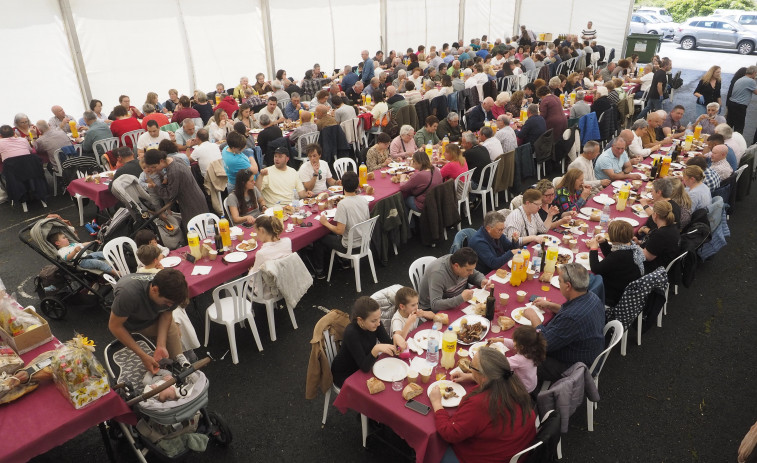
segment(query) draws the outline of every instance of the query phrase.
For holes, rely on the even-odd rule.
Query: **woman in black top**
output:
[[[673,213],[671,204],[665,200],[659,200],[654,203],[652,217],[657,226],[657,230],[652,230],[644,242],[639,245],[643,248],[646,260],[645,263],[645,274],[652,272],[661,266],[665,267],[680,254],[680,234],[678,228],[675,223],[675,218]]]
[[[341,388],[345,380],[359,369],[365,372],[369,372],[381,353],[394,356],[397,352],[390,336],[380,321],[381,311],[377,302],[369,297],[363,296],[356,300],[351,315],[351,323],[345,328],[341,347],[331,366],[334,384]]]
[[[722,106],[721,99],[721,68],[715,65],[708,70],[699,82],[693,94],[697,97],[697,115],[701,115],[706,113],[706,106],[710,103],[715,102]]]
[[[641,248],[632,242],[633,236],[633,227],[627,222],[619,220],[613,220],[608,227],[609,240],[614,244],[610,245],[601,235],[593,237],[587,244],[590,249],[589,257],[590,263],[590,268],[592,272],[603,277],[605,292],[605,304],[612,307],[616,305],[627,285],[643,275],[645,256]],[[601,248],[604,260],[600,262],[598,256],[598,248]]]

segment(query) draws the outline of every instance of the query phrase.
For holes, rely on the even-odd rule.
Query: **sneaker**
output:
[[[316,279],[322,280],[326,278],[326,275],[324,271],[316,271],[315,274]]]
[[[184,355],[185,354],[178,354],[175,359],[178,364],[183,368],[185,368],[191,366],[191,364]]]

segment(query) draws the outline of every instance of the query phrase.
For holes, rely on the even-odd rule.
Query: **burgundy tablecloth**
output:
[[[53,383],[45,383],[32,392],[13,402],[0,406],[0,461],[5,463],[22,462],[27,461],[33,457],[44,453],[106,420],[114,419],[136,425],[136,418],[124,401],[113,391],[81,409],[77,410],[63,396]],[[27,362],[44,352],[53,349],[58,345],[58,340],[54,340],[21,356]],[[104,456],[96,460],[105,460]]]
[[[100,210],[106,209],[115,206],[119,202],[109,190],[107,184],[102,182],[98,183],[90,182],[86,182],[84,178],[80,178],[72,181],[66,190],[72,195],[79,194],[94,201],[97,206]]]
[[[170,255],[182,257],[182,261],[176,268],[184,274],[187,281],[190,297],[194,297],[207,291],[227,281],[248,271],[253,264],[257,250],[248,252],[245,260],[234,263],[224,263],[220,256],[214,262],[204,258],[196,263],[213,267],[208,275],[191,275],[194,265],[186,260],[184,256],[188,251],[188,247],[183,247],[171,252]],[[297,251],[316,241],[329,233],[328,229],[314,219],[318,214],[316,210],[305,222],[312,223],[312,227],[305,227],[295,226],[292,232],[284,232],[281,236],[291,238],[293,250]],[[378,201],[399,192],[399,185],[391,182],[389,176],[382,178],[378,171],[375,180],[369,180],[368,184],[374,187],[374,200],[368,204],[371,209]],[[244,232],[244,239],[248,239],[253,230],[241,227]],[[240,242],[231,241],[234,247]],[[285,227],[291,222],[287,220]],[[315,207],[310,209],[315,211]]]

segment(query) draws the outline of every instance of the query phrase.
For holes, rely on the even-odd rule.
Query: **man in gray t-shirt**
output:
[[[467,289],[468,283],[485,289],[490,281],[480,272],[475,269],[479,257],[471,247],[463,247],[451,255],[442,256],[427,266],[419,285],[419,306],[425,310],[429,309],[434,312],[455,308],[464,302],[470,300],[473,295],[473,290]]]
[[[369,219],[370,215],[367,201],[363,198],[356,196],[356,192],[359,182],[357,174],[352,171],[347,171],[342,176],[342,184],[344,191],[344,198],[337,204],[333,225],[323,213],[320,218],[320,223],[332,232],[314,243],[313,256],[314,254],[313,264],[316,271],[316,277],[320,279],[325,278],[324,267],[327,251],[334,250],[341,252],[347,252],[347,240],[350,229],[356,225]],[[357,232],[354,236],[353,246],[359,246],[361,236]],[[370,236],[365,238],[370,240]]]
[[[129,274],[120,279],[114,289],[114,296],[108,328],[119,341],[138,355],[147,369],[154,373],[159,369],[159,360],[170,357],[182,364],[188,363],[183,355],[180,337],[172,316],[172,310],[187,300],[188,290],[185,278],[180,271],[173,269],[165,269],[155,274],[141,273]],[[143,351],[131,335],[130,332],[137,332],[156,340],[156,349],[152,356]]]

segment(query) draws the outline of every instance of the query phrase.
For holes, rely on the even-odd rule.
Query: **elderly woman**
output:
[[[550,94],[549,89],[545,87],[540,87],[535,94],[540,98],[539,107],[539,113],[545,120],[547,130],[552,129],[552,134],[554,142],[562,141],[563,133],[567,128],[567,119],[565,116],[560,99],[556,95]]]
[[[108,119],[108,115],[105,115],[102,111],[102,102],[96,99],[92,99],[89,103],[89,107],[92,112],[94,112],[97,121],[103,122],[110,125],[111,121]],[[85,126],[86,124],[83,117],[78,120],[79,126]]]
[[[416,133],[414,137],[416,146],[418,146],[421,150],[428,142],[435,146],[438,146],[441,142],[436,132],[439,124],[439,119],[435,116],[431,115],[426,118],[424,127]]]
[[[415,143],[414,137],[415,131],[411,125],[403,125],[400,129],[399,135],[390,143],[390,154],[393,159],[404,158],[411,157],[418,148]]]
[[[393,80],[392,86],[396,88],[400,93],[405,93],[405,85],[407,81],[407,71],[400,69],[397,74],[397,78]]]
[[[386,132],[382,132],[377,135],[376,143],[370,148],[366,154],[366,165],[369,172],[373,172],[389,165],[388,164],[393,161],[389,153],[389,149],[392,139]]]
[[[478,385],[464,397],[453,416],[442,405],[441,393],[438,386],[434,386],[429,392],[429,398],[433,409],[437,431],[442,438],[450,444],[441,462],[478,462],[509,461],[512,456],[528,446],[535,437],[535,415],[530,397],[519,377],[515,375],[506,357],[494,348],[483,347],[475,355],[471,363],[471,373],[454,372],[452,378],[454,382],[473,381]]]
[[[701,125],[702,127],[701,133],[704,134],[711,135],[715,133],[715,127],[720,124],[726,123],[726,119],[718,114],[720,107],[719,103],[713,102],[706,105],[706,113],[699,116],[695,121],[693,125]]]
[[[584,173],[580,169],[570,168],[564,175],[556,187],[556,196],[554,203],[559,209],[561,213],[579,211],[586,203],[591,194],[592,186],[584,183]]]
[[[511,100],[511,92],[505,91],[498,94],[496,98],[495,102],[491,109],[491,113],[496,120],[500,115],[506,114],[506,106]],[[516,113],[510,113],[514,115]]]
[[[680,235],[670,203],[664,200],[660,200],[654,203],[653,209],[651,217],[655,221],[657,228],[653,230],[640,245],[643,249],[645,257],[644,268],[645,266],[645,274],[653,272],[659,267],[667,267],[680,253]]]
[[[591,272],[603,277],[605,292],[605,304],[612,307],[616,305],[628,284],[644,275],[645,254],[639,246],[633,242],[633,228],[629,223],[619,220],[613,220],[608,227],[609,243],[602,234],[594,236],[587,244],[590,249],[589,258]],[[601,248],[604,260],[599,262],[598,249]]]
[[[559,213],[559,209],[555,205],[549,208],[546,220],[542,220],[539,214],[539,210],[542,206],[544,199],[541,192],[535,189],[528,189],[523,194],[523,204],[508,215],[505,224],[505,234],[511,241],[519,243],[519,246],[523,246],[533,242],[542,243],[544,238],[540,235],[546,233],[548,229],[552,227],[552,219]]]
[[[674,216],[675,222],[679,223],[681,211],[680,205],[676,203],[671,199],[673,191],[673,186],[670,178],[658,178],[652,182],[652,199],[642,198],[638,201],[648,215],[645,225],[638,229],[637,235],[642,237],[647,234],[652,230],[656,228],[656,224],[652,217],[653,205],[656,201],[663,200],[670,202]]]
[[[715,129],[715,134],[719,134],[723,136],[725,145],[732,149],[736,157],[737,162],[739,162],[747,149],[747,144],[744,138],[740,133],[736,132],[727,124],[718,124]]]
[[[549,79],[548,85],[549,91],[556,96],[563,94],[564,82],[559,76],[555,76]],[[538,92],[537,95],[538,97]]]
[[[208,130],[211,141],[219,144],[225,141],[227,134],[233,130],[233,122],[229,120],[228,116],[225,110],[219,107],[214,113],[208,124]]]
[[[523,91],[520,90],[513,93],[510,98],[508,102],[504,105],[504,112],[512,114],[516,119],[520,114],[521,108],[523,105],[523,100],[525,95]]]
[[[35,139],[39,137],[39,131],[37,127],[31,123],[29,118],[26,114],[22,113],[17,113],[14,118],[14,131],[17,136],[21,138],[25,138],[31,143],[33,138]]]
[[[549,179],[541,179],[535,186],[534,188],[542,193],[543,200],[542,205],[539,209],[538,213],[543,222],[547,220],[551,206],[554,204],[556,196],[556,192],[554,184]],[[558,220],[553,220],[549,229],[555,229],[564,223],[568,223],[575,213],[571,212],[567,212],[560,215],[562,217]]]
[[[199,113],[204,125],[205,124],[208,124],[212,117],[214,112],[212,103],[208,101],[207,95],[203,92],[198,92],[195,101],[191,106]]]
[[[699,209],[708,207],[712,202],[711,192],[708,186],[703,183],[704,177],[704,173],[699,166],[689,165],[683,170],[683,183],[691,200],[691,209],[692,213]]]
[[[424,207],[425,198],[428,191],[435,186],[443,182],[440,170],[434,167],[431,163],[430,159],[424,151],[416,151],[412,157],[411,165],[415,170],[409,180],[401,184],[400,189],[404,198],[408,209],[418,212],[422,212]]]

